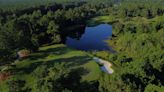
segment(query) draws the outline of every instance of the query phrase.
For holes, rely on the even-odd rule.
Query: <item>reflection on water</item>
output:
[[[110,36],[112,36],[112,26],[107,24],[100,24],[100,25],[93,27],[82,27],[81,29],[77,29],[74,31],[72,31],[68,34],[67,34],[65,42],[66,41],[65,43],[68,47],[75,48],[75,49],[88,51],[93,50],[110,50],[109,46],[107,46],[107,42],[106,44],[105,40],[109,39]]]

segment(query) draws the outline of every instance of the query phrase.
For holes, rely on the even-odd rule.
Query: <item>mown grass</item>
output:
[[[126,18],[120,18],[122,17],[118,18],[117,16],[108,15],[110,16],[98,16],[94,17],[87,21],[87,25],[89,26],[93,26],[104,23],[112,24],[118,21],[119,21],[124,24],[125,22],[128,23],[135,23],[135,24],[143,22],[141,23],[150,23],[151,21],[151,23],[155,22],[159,20],[162,21],[160,20],[164,20],[164,16],[158,16],[154,18],[150,19],[144,18],[145,17],[140,17]]]
[[[99,25],[97,24],[105,23],[112,24],[115,20],[113,19],[116,19],[112,16],[96,16],[98,17],[91,18],[91,19],[87,21],[87,25],[90,26]]]
[[[46,69],[48,69],[54,67],[58,67],[58,66],[63,64],[65,69],[77,69],[81,68],[85,69],[87,73],[84,75],[82,75],[81,81],[91,81],[98,80],[99,76],[101,72],[98,65],[94,62],[93,61],[91,56],[88,56],[86,52],[74,50],[74,49],[67,48],[65,45],[61,44],[57,45],[55,45],[43,47],[41,47],[37,53],[34,53],[29,56],[29,58],[19,61],[17,61],[14,63],[15,67],[14,67],[9,71],[14,71],[15,73],[15,75],[11,76],[9,80],[15,78],[13,79],[25,80],[26,82],[26,87],[30,87],[31,85],[35,85],[35,81],[36,82],[39,80],[37,76],[41,76],[40,73]],[[5,81],[4,83],[1,83],[0,92],[4,92],[5,88],[7,88],[7,85],[5,85]],[[61,71],[65,71],[64,69],[62,70],[61,68]],[[80,70],[79,72],[81,72]],[[45,67],[46,65],[46,68]]]

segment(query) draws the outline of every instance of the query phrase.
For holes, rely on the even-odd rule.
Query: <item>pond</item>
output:
[[[111,48],[107,45],[108,44],[104,41],[107,40],[112,36],[112,26],[108,24],[102,24],[92,27],[86,27],[81,29],[83,30],[79,30],[79,29],[76,31],[75,31],[70,35],[71,34],[67,35],[65,43],[67,46],[75,49],[89,51],[98,51],[107,50],[111,50]]]

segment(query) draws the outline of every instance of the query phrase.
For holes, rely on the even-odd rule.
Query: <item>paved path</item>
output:
[[[110,74],[114,73],[114,70],[112,68],[112,64],[109,62],[105,60],[95,57],[92,59],[96,60],[94,61],[104,66],[101,67],[101,71],[102,70],[107,73]]]

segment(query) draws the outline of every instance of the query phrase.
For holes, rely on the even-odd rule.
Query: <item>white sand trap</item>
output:
[[[100,69],[105,72],[109,74],[111,74],[115,71],[111,68],[112,66],[113,65],[109,62],[96,57],[93,58],[95,61],[96,62],[100,64],[103,65]]]

